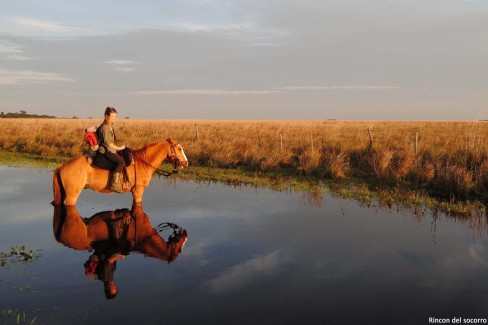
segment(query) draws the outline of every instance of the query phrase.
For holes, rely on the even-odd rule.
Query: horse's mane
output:
[[[148,148],[155,146],[162,142],[163,141],[158,141],[160,142],[156,142],[148,144],[138,149],[132,149],[132,154],[137,157],[140,158],[144,159],[145,157],[146,152]]]

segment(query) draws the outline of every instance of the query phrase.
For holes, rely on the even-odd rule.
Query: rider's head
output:
[[[118,290],[116,285],[114,281],[113,280],[109,280],[109,281],[104,282],[104,290],[106,299],[113,299],[117,296]]]
[[[105,111],[104,116],[105,121],[109,122],[113,122],[115,119],[117,112],[117,110],[113,107],[106,107]]]

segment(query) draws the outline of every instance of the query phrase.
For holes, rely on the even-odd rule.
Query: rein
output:
[[[168,158],[174,157],[174,168],[172,172],[169,172],[165,171],[158,167],[154,167],[154,166],[143,159],[134,154],[133,157],[136,158],[148,166],[154,169],[157,174],[160,175],[167,177],[178,173],[177,166],[177,165],[180,161],[176,154],[176,151],[173,144],[172,143],[168,141],[170,145],[172,156],[168,155],[167,159]]]

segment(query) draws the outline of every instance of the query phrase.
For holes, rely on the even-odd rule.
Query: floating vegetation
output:
[[[36,324],[37,318],[37,316],[33,315],[31,316],[28,312],[21,310],[15,310],[11,308],[8,308],[1,311],[0,312],[0,319],[10,319],[13,321],[11,322],[5,322],[2,324]]]
[[[41,257],[41,256],[38,252],[41,250],[32,251],[34,250],[27,250],[25,246],[21,245],[22,246],[13,246],[6,252],[0,252],[0,267],[7,273],[0,273],[0,282],[2,277],[11,274],[13,270],[15,270],[14,275],[15,279],[19,279],[19,275],[23,274],[17,271],[17,267],[29,265]],[[11,308],[7,308],[0,311],[0,319],[10,319],[11,321],[2,322],[2,324],[36,324],[37,319],[37,315],[30,315],[34,313],[23,310]],[[19,293],[36,293],[38,292],[31,284],[27,284],[23,285],[15,285],[11,286],[12,292]],[[30,279],[36,279],[35,277]]]
[[[21,263],[26,264],[35,260],[41,256],[39,255],[34,255],[33,250],[27,251],[24,245],[18,247],[16,246],[10,247],[10,251],[5,253],[0,253],[0,266],[6,268],[10,267],[13,263]]]

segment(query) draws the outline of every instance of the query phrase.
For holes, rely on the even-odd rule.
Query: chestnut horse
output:
[[[110,182],[110,171],[91,166],[91,159],[83,155],[72,159],[57,167],[54,172],[53,181],[53,187],[54,197],[53,204],[75,205],[78,198],[84,188],[89,188],[95,191],[105,193],[110,193],[109,186]],[[133,203],[141,203],[144,191],[149,184],[153,174],[158,168],[163,161],[167,158],[174,162],[175,170],[178,168],[182,169],[188,166],[188,161],[182,147],[172,137],[165,140],[147,145],[140,149],[133,151],[133,163],[127,167],[127,173],[131,187],[126,191],[132,191]]]
[[[110,238],[110,231],[106,224],[115,218],[119,219],[123,218],[127,225],[126,236],[124,240],[130,243],[131,251],[140,253],[169,263],[174,261],[182,251],[185,245],[188,236],[186,230],[180,229],[174,231],[167,241],[161,237],[160,233],[152,226],[150,218],[143,210],[142,205],[134,205],[132,212],[126,209],[113,211],[105,211],[97,213],[89,218],[82,218],[75,206],[55,205],[53,217],[53,230],[56,240],[66,246],[76,250],[91,250],[93,243],[106,240]]]

